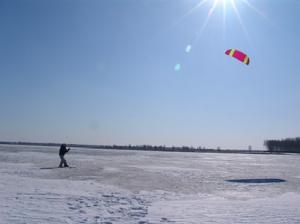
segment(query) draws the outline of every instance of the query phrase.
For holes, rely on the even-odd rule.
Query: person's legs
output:
[[[66,160],[63,156],[63,161],[64,167],[68,167],[68,165]]]
[[[64,165],[64,167],[69,167],[65,158],[63,157],[65,156],[60,155],[60,159],[61,159],[59,166],[61,169]]]

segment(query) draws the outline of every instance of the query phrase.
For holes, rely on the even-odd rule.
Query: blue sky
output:
[[[1,0],[0,5],[0,100],[1,104],[0,119],[0,140],[7,140],[101,144],[131,144],[180,145],[229,148],[247,148],[249,144],[255,149],[262,149],[264,139],[274,138],[297,137],[300,132],[300,87],[299,57],[300,47],[300,2],[296,0],[247,0],[266,16],[261,15],[251,8],[242,0],[234,0],[245,28],[243,29],[229,0],[226,4],[226,19],[224,23],[222,2],[219,0],[205,28],[201,29],[215,0],[209,0],[186,16],[183,16],[198,4],[200,0],[12,0]],[[249,67],[223,54],[229,48],[240,49],[248,54],[251,61]],[[177,63],[181,65],[179,72],[174,69]],[[187,45],[191,45],[191,50],[186,52]]]

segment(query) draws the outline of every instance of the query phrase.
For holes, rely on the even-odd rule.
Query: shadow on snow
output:
[[[242,183],[275,183],[286,182],[286,181],[282,179],[270,178],[260,178],[256,179],[234,179],[226,180],[227,182]]]

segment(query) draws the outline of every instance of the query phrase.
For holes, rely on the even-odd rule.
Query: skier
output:
[[[64,164],[64,167],[69,167],[65,158],[64,159],[64,155],[68,152],[69,152],[70,148],[67,149],[67,145],[66,144],[62,144],[60,147],[59,154],[59,156],[61,160],[59,166],[59,168],[62,168]]]

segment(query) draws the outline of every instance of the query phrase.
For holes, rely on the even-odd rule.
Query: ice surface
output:
[[[66,157],[70,165],[75,166],[75,169],[40,169],[50,167],[55,167],[59,164],[58,148],[49,147],[17,146],[11,146],[1,145],[0,150],[0,223],[132,223],[273,223],[300,223],[300,156],[296,154],[276,155],[258,155],[236,154],[157,152],[98,150],[73,148]],[[286,181],[265,183],[258,182],[250,183],[229,182],[225,180],[240,180],[262,179],[280,179]]]

